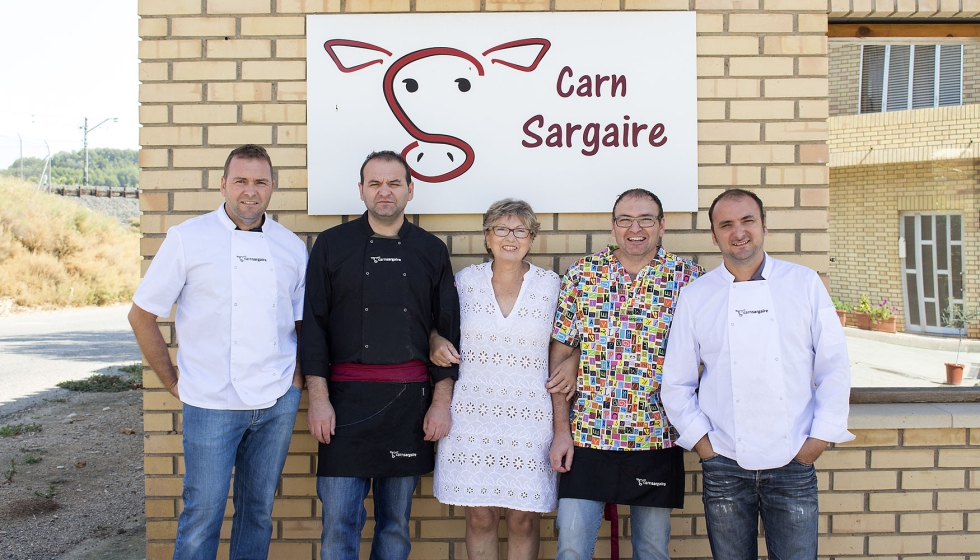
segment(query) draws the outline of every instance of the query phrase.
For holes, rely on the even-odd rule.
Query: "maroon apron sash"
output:
[[[342,363],[331,365],[330,381],[352,382],[410,383],[428,381],[428,366],[422,360],[414,360],[400,364],[370,364]]]

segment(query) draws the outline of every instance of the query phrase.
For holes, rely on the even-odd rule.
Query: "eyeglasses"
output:
[[[529,237],[531,233],[529,229],[521,227],[519,228],[510,228],[503,226],[496,226],[485,229],[487,231],[492,231],[495,236],[504,238],[513,233],[514,237],[518,239],[523,239]]]
[[[623,216],[613,218],[614,222],[617,227],[624,228],[630,228],[635,221],[641,228],[654,227],[660,218],[656,217],[644,216],[636,218]]]

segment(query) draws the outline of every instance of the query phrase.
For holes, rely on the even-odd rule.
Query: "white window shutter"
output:
[[[912,78],[912,109],[935,107],[936,45],[915,45]]]
[[[953,106],[962,104],[962,55],[963,47],[959,45],[942,45],[940,49],[939,87],[938,106]]]
[[[862,58],[860,96],[859,113],[867,113],[882,112],[882,107],[884,83],[885,45],[862,45]]]
[[[886,96],[886,111],[905,110],[909,109],[909,74],[911,51],[910,45],[889,45],[887,89]]]

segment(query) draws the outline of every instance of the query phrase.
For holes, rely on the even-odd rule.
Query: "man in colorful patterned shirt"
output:
[[[665,251],[660,245],[665,229],[662,206],[658,197],[645,189],[631,189],[621,194],[613,207],[612,232],[617,244],[573,264],[563,278],[550,353],[551,364],[560,364],[580,350],[577,396],[570,409],[563,393],[553,393],[555,432],[550,455],[553,470],[560,471],[558,521],[559,534],[557,560],[592,559],[605,503],[631,505],[633,558],[638,560],[669,559],[670,509],[682,507],[684,487],[683,449],[675,445],[676,432],[667,421],[660,400],[660,381],[670,323],[679,291],[704,271],[696,264]]]

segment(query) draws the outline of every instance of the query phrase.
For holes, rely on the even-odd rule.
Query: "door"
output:
[[[944,312],[950,304],[963,306],[963,237],[962,216],[958,214],[948,214],[917,212],[902,215],[901,235],[904,242],[903,275],[903,288],[905,295],[905,329],[910,332],[957,334],[957,330],[949,327],[943,319]]]

